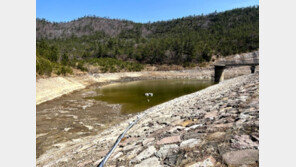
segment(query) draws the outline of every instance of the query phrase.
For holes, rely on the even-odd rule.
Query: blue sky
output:
[[[135,22],[142,22],[142,23],[150,21],[152,22],[156,21],[165,20],[191,15],[207,14],[216,11],[218,12],[240,7],[244,7],[256,5],[259,5],[259,0],[36,0],[36,14],[38,18],[44,18],[50,21],[60,22],[69,21],[88,15],[96,15],[96,16],[131,20]]]

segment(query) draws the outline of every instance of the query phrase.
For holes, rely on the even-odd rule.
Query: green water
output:
[[[205,81],[193,79],[169,79],[167,80],[145,80],[121,83],[104,86],[98,89],[97,90],[100,95],[92,98],[97,100],[104,101],[110,104],[121,104],[122,106],[121,113],[124,114],[139,112],[156,105],[170,100],[183,95],[192,93],[205,88],[214,84],[210,81]],[[146,97],[145,94],[146,92],[153,93],[153,97]]]

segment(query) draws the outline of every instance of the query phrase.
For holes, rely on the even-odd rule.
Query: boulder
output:
[[[186,167],[214,167],[216,163],[216,160],[211,156],[208,157],[201,161],[195,163],[191,163],[184,166]]]
[[[204,125],[200,124],[195,124],[197,125],[193,125],[184,129],[186,131],[192,130],[198,128],[198,127],[202,127]]]
[[[250,149],[246,149],[248,150],[231,151],[224,154],[222,156],[223,161],[229,166],[233,166],[248,165],[255,164],[259,159],[259,152],[258,150]]]
[[[175,131],[179,131],[184,129],[184,127],[180,126],[176,126],[172,128],[168,131],[171,133],[174,133]]]
[[[206,120],[207,118],[211,120],[218,116],[218,112],[219,111],[216,110],[206,113],[204,117],[205,117]]]
[[[156,148],[153,146],[149,146],[148,148],[143,151],[130,162],[138,162],[142,161],[142,160],[147,158],[154,154],[156,152]]]
[[[202,139],[188,139],[190,140],[186,140],[182,142],[181,141],[180,148],[183,149],[188,148],[192,148],[200,145],[202,141],[200,140]]]
[[[185,121],[180,123],[181,126],[185,127],[190,126],[188,125],[195,123],[191,120],[187,120]]]
[[[157,151],[156,156],[162,159],[164,159],[169,155],[171,155],[177,152],[179,149],[178,145],[174,144],[170,144],[172,145],[166,145],[162,146],[158,152]]]
[[[258,148],[259,144],[258,142],[254,142],[249,135],[243,135],[239,136],[237,135],[233,137],[235,138],[231,140],[232,142],[231,146],[234,148],[242,149],[251,148]]]
[[[115,160],[119,158],[119,157],[123,155],[123,153],[121,152],[119,152],[113,156],[112,159]]]
[[[159,158],[154,157],[150,157],[152,158],[149,158],[143,161],[139,164],[138,164],[133,167],[161,167],[160,163],[158,159]]]
[[[142,142],[143,146],[147,146],[148,144],[155,140],[155,138],[148,138],[146,139]]]
[[[181,140],[180,136],[169,136],[171,137],[167,137],[162,139],[157,142],[157,145],[168,144],[181,142]]]
[[[225,136],[225,132],[216,132],[209,134],[207,137],[208,140],[216,140],[223,139]]]

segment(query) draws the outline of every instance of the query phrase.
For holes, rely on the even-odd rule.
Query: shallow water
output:
[[[104,101],[110,104],[122,104],[121,113],[126,114],[139,112],[161,103],[168,101],[172,99],[183,95],[192,93],[205,88],[214,84],[212,81],[199,80],[193,79],[168,79],[164,80],[147,80],[119,83],[109,85],[101,87],[97,91],[99,95],[91,98],[93,98],[97,100]],[[144,93],[153,93],[153,97],[146,97]]]

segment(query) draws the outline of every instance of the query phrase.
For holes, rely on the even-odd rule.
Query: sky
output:
[[[36,0],[36,14],[37,18],[43,18],[49,21],[60,22],[70,21],[84,16],[93,15],[101,17],[105,17],[119,19],[124,19],[142,23],[166,20],[192,15],[208,14],[216,11],[219,12],[235,8],[259,5],[259,0]]]

